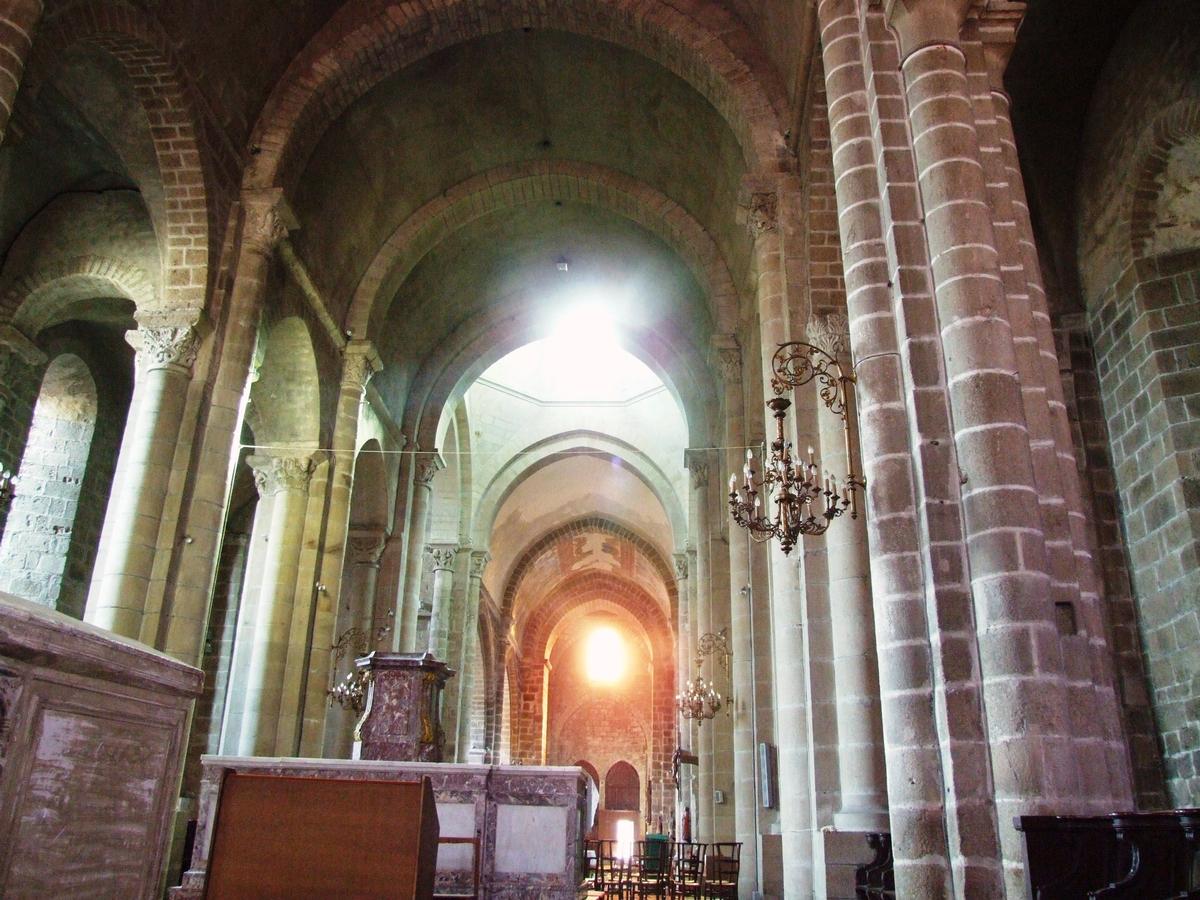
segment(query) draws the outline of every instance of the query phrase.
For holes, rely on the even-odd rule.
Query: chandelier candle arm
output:
[[[770,446],[770,457],[763,460],[762,477],[756,479],[753,451],[748,448],[740,488],[735,475],[730,478],[729,505],[734,522],[748,530],[756,542],[777,538],[785,555],[789,554],[802,534],[822,535],[834,519],[849,510],[852,518],[858,518],[858,488],[865,488],[865,481],[856,473],[858,456],[854,376],[845,374],[836,358],[816,346],[801,342],[782,343],[773,358],[772,389],[777,395],[816,380],[823,404],[843,421],[846,450],[846,475],[844,481],[828,470],[821,469],[818,483],[818,466],[812,446],[807,447],[808,463],[793,459],[791,444],[785,436],[784,420],[792,401],[779,395],[766,402],[776,422],[776,435]],[[773,519],[763,513],[760,491],[776,504],[776,513]]]

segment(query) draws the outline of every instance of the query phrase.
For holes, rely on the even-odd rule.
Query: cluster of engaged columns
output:
[[[879,9],[859,0],[822,0],[818,7],[832,138],[852,346],[858,376],[880,679],[891,827],[899,896],[1023,895],[1022,860],[1012,816],[1053,810],[1062,814],[1129,802],[1128,767],[1123,759],[1089,547],[1047,315],[997,74],[1005,21],[967,18],[967,3],[920,2]],[[1060,622],[1074,620],[1074,633],[1060,633]]]

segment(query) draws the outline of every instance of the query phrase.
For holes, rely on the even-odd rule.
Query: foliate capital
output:
[[[414,467],[414,480],[417,485],[429,486],[437,472],[445,467],[445,462],[436,451],[417,452]]]
[[[751,194],[746,224],[751,237],[756,238],[764,234],[776,231],[778,227],[778,194],[774,192],[756,192]]]
[[[689,561],[687,553],[676,553],[673,558],[675,571],[677,580],[683,580],[689,578]]]
[[[342,383],[345,388],[362,392],[372,376],[383,368],[383,363],[373,343],[367,340],[350,340],[343,351],[343,362]]]
[[[736,339],[733,335],[715,335],[712,340],[712,357],[719,369],[723,380],[727,384],[740,383],[742,375],[742,355]]]
[[[181,326],[141,327],[129,334],[129,342],[135,348],[138,365],[147,369],[175,368],[190,371],[195,361],[199,347],[199,334],[192,325]]]
[[[362,532],[349,535],[347,546],[347,550],[350,560],[356,565],[378,568],[385,545],[385,536],[378,532]]]
[[[844,313],[836,312],[814,314],[808,323],[807,332],[809,342],[836,359],[844,359],[848,354],[850,347],[848,318]]]
[[[426,550],[429,554],[433,562],[433,567],[435,571],[440,570],[452,570],[456,556],[460,548],[454,544],[437,544],[427,546]]]
[[[295,217],[288,208],[281,189],[275,188],[246,192],[242,197],[244,217],[242,235],[243,242],[264,255],[272,253],[277,245],[296,224]]]
[[[254,479],[261,498],[284,492],[306,492],[314,467],[314,459],[311,454],[301,455],[276,455],[257,454],[247,457],[247,463],[254,471]]]
[[[491,559],[491,554],[485,550],[475,550],[470,552],[470,563],[469,576],[473,578],[482,578],[486,566]]]

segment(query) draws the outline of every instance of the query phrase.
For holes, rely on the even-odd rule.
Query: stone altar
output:
[[[358,670],[369,675],[364,713],[355,730],[354,759],[439,762],[443,759],[444,734],[441,723],[441,694],[446,681],[456,673],[430,654],[407,654],[374,652],[355,661]]]
[[[181,774],[188,712],[204,680],[200,671],[134,642],[7,594],[0,594],[0,896],[161,898],[165,861]]]
[[[203,776],[199,799],[199,818],[192,861],[181,886],[170,891],[172,900],[200,900],[203,896],[213,825],[223,779],[228,772],[336,779],[418,781],[423,775],[431,778],[442,837],[480,837],[481,896],[498,900],[574,900],[582,873],[580,856],[587,809],[585,772],[577,767],[518,767],[376,761],[204,756],[202,760]],[[442,846],[438,858],[437,893],[469,892],[471,877],[470,847]]]

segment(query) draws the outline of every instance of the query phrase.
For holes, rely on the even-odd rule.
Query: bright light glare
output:
[[[560,316],[553,329],[553,339],[570,347],[577,353],[611,348],[617,345],[617,334],[613,318],[609,310],[601,299],[595,297],[573,305]]]
[[[615,857],[625,860],[632,858],[635,832],[633,821],[628,819],[618,819],[616,823],[616,846],[614,852]]]
[[[612,684],[620,680],[624,673],[626,665],[626,649],[623,639],[614,628],[605,626],[594,629],[587,639],[585,655],[587,677],[591,682],[601,684]]]

